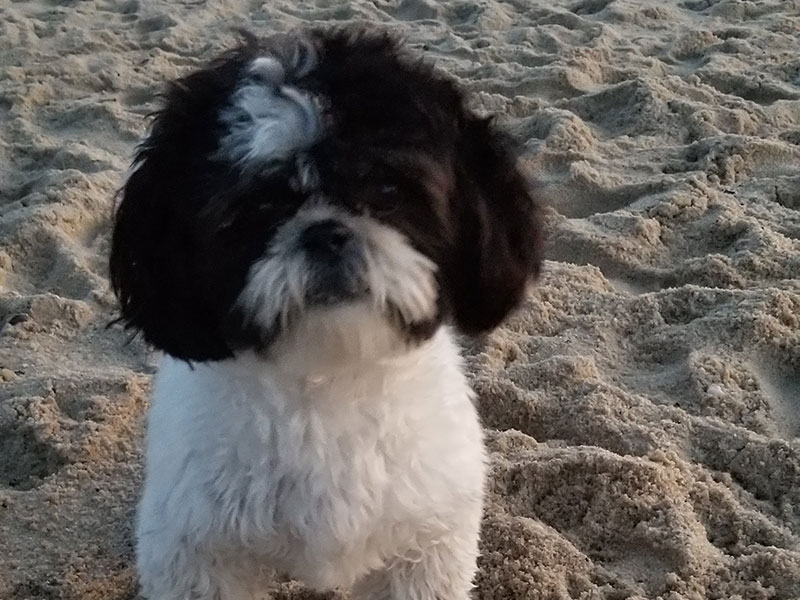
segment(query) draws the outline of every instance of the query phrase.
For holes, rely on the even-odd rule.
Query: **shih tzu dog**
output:
[[[377,600],[466,600],[476,567],[486,465],[482,433],[453,335],[489,332],[515,308],[540,267],[539,214],[510,142],[490,122],[469,110],[456,84],[404,49],[392,36],[371,30],[301,31],[260,39],[252,38],[207,66],[169,85],[163,105],[139,149],[115,216],[110,270],[123,321],[163,354],[148,420],[145,485],[137,522],[137,559],[143,596],[153,600],[236,600],[256,597],[270,571],[282,572],[320,590],[351,587],[353,598]]]

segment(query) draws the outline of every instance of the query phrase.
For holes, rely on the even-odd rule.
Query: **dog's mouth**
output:
[[[312,306],[328,306],[365,299],[370,295],[371,291],[367,283],[360,277],[336,271],[332,271],[316,276],[306,293],[306,302]]]

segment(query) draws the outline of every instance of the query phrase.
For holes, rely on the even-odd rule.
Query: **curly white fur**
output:
[[[352,362],[331,356],[324,370],[301,373],[296,359],[291,372],[250,353],[229,360],[193,365],[165,356],[158,376],[148,426],[146,483],[138,517],[138,564],[144,597],[156,600],[240,600],[252,598],[263,583],[267,568],[285,572],[319,589],[354,586],[354,598],[376,600],[467,600],[475,567],[486,463],[481,430],[453,337],[446,328],[417,348]],[[313,348],[317,340],[306,339],[305,348]]]
[[[244,170],[268,170],[279,165],[299,150],[311,146],[320,134],[320,116],[312,98],[300,89],[284,82],[286,75],[284,65],[275,58],[266,56],[255,59],[250,65],[249,76],[234,94],[231,104],[220,114],[220,122],[226,127],[226,134],[221,138],[218,156],[223,157],[238,165]]]

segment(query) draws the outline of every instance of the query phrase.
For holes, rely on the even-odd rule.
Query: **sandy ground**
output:
[[[474,92],[475,106],[498,112],[527,145],[526,158],[548,210],[549,258],[542,283],[508,325],[467,353],[494,460],[477,597],[481,599],[800,599],[800,3],[793,1],[698,0],[647,2],[612,0],[503,1],[361,0],[339,4],[328,0],[66,1],[0,1],[0,598],[134,599],[131,524],[140,477],[142,422],[154,360],[138,342],[126,346],[120,328],[105,329],[115,312],[105,270],[112,199],[162,81],[183,73],[231,43],[234,24],[269,33],[311,21],[369,20],[393,26]],[[276,583],[274,599],[312,598],[298,584]]]

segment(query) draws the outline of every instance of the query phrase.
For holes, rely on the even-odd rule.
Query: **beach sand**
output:
[[[264,34],[312,22],[372,21],[395,29],[472,92],[475,109],[494,112],[526,144],[525,160],[547,213],[548,257],[543,278],[508,324],[465,352],[492,454],[477,599],[787,600],[800,597],[800,4],[796,1],[480,0],[270,1],[0,0],[0,599],[133,599],[136,595],[131,528],[141,477],[143,418],[156,357],[110,322],[116,313],[106,274],[112,202],[163,82],[186,72],[232,44],[236,25]],[[275,584],[275,599],[315,598],[300,585],[283,581]]]

